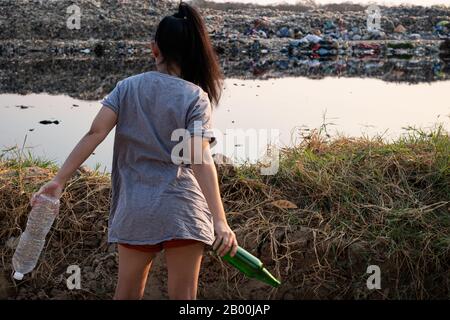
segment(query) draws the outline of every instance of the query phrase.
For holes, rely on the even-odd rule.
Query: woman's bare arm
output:
[[[209,142],[199,137],[194,136],[191,140],[191,161],[191,167],[205,197],[213,217],[216,240],[213,249],[221,256],[225,255],[231,249],[230,255],[232,256],[236,253],[238,245],[235,234],[230,228],[227,222],[225,213],[220,195],[220,191],[218,181],[217,171],[210,151]],[[194,147],[196,146],[201,146],[201,149]],[[198,157],[194,157],[196,153]]]
[[[103,106],[93,121],[89,130],[78,143],[68,157],[58,172],[54,179],[62,184],[65,184],[75,171],[81,166],[97,147],[106,137],[115,125],[117,121],[117,117],[116,113],[107,107]]]
[[[31,204],[33,206],[35,197],[42,193],[58,198],[59,198],[66,183],[72,175],[80,166],[92,153],[96,148],[106,137],[112,129],[117,124],[117,117],[116,113],[107,107],[103,106],[93,121],[89,130],[81,139],[70,154],[56,175],[52,180],[41,187],[39,191],[32,195]]]

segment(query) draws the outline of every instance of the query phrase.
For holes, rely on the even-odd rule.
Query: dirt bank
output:
[[[205,254],[199,285],[199,299],[303,299],[307,298],[330,299],[413,299],[447,299],[450,293],[450,249],[449,245],[450,223],[450,141],[448,133],[438,129],[431,131],[411,131],[409,136],[390,143],[375,139],[371,140],[343,138],[329,139],[315,131],[298,147],[283,150],[280,160],[280,170],[274,176],[260,176],[257,166],[241,167],[219,166],[221,192],[228,217],[241,245],[257,255],[284,284],[278,289],[271,289],[256,281],[245,278],[209,252]],[[56,168],[49,162],[26,157],[0,160],[0,247],[2,259],[0,263],[0,299],[110,299],[115,285],[117,269],[117,256],[114,246],[107,244],[107,217],[109,208],[110,178],[98,172],[80,170],[69,183],[63,195],[60,215],[51,231],[39,264],[35,271],[21,283],[11,281],[11,257],[29,211],[29,195],[55,173]],[[167,298],[166,273],[160,257],[154,267],[146,294],[146,298]],[[66,289],[67,267],[75,264],[82,268],[82,291]],[[377,265],[381,268],[382,290],[367,290],[368,265]]]

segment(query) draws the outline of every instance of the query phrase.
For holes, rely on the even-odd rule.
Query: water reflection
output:
[[[353,78],[369,78],[380,79],[387,82],[416,83],[441,81],[450,79],[450,63],[439,49],[441,41],[398,42],[346,43],[329,43],[325,41],[314,44],[300,45],[294,41],[272,44],[270,48],[257,40],[242,43],[236,40],[217,50],[221,52],[221,63],[226,77],[245,79],[267,79],[287,77],[304,77],[312,79],[322,79],[328,77]],[[83,54],[83,45],[76,49],[70,43],[61,48],[41,48],[34,53],[26,52],[20,54],[13,47],[10,51],[6,45],[0,58],[0,93],[18,93],[22,94],[46,92],[52,94],[66,94],[72,97],[87,100],[99,99],[112,89],[117,82],[125,77],[154,69],[154,65],[147,48],[148,44],[136,42],[130,47],[122,45],[119,49],[109,42],[108,55],[96,57],[95,49],[90,50],[88,54]],[[103,48],[106,44],[96,44]]]
[[[450,81],[446,81],[413,85],[389,83],[373,79],[345,79],[327,78],[320,81],[302,78],[285,78],[274,80],[250,80],[228,79],[220,106],[215,111],[213,116],[214,128],[225,134],[229,129],[280,130],[279,141],[281,145],[291,145],[300,135],[301,130],[317,128],[326,122],[329,135],[343,134],[353,136],[382,134],[387,139],[392,139],[403,133],[403,128],[410,126],[429,127],[438,122],[443,123],[446,128],[450,130],[450,104],[447,98],[450,87]],[[35,94],[26,95],[4,94],[0,96],[0,147],[4,148],[16,144],[20,146],[27,135],[26,147],[33,147],[33,153],[62,162],[89,127],[100,107],[99,101],[84,101],[61,95]],[[111,166],[113,131],[85,163],[92,168],[99,162],[108,171]],[[235,159],[246,159],[248,149],[242,141],[236,141],[231,147],[227,145],[217,146],[215,150]],[[266,141],[257,141],[262,147]],[[40,124],[44,120],[50,124]]]

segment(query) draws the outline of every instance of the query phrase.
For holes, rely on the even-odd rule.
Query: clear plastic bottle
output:
[[[53,198],[42,194],[37,196],[33,207],[29,215],[25,231],[22,234],[12,259],[13,267],[15,272],[13,276],[15,280],[22,280],[24,275],[25,274],[31,272],[35,267],[45,243],[45,239],[58,213],[60,203],[59,199]]]

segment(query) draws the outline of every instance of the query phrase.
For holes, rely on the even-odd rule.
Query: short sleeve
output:
[[[189,110],[187,115],[186,122],[186,128],[189,132],[191,136],[201,136],[209,141],[212,146],[216,143],[216,138],[212,129],[212,110],[210,101],[207,94],[203,92]]]
[[[101,101],[101,104],[111,109],[117,114],[118,114],[120,107],[121,100],[121,96],[123,88],[122,87],[123,81],[119,81],[116,85],[114,89]]]

